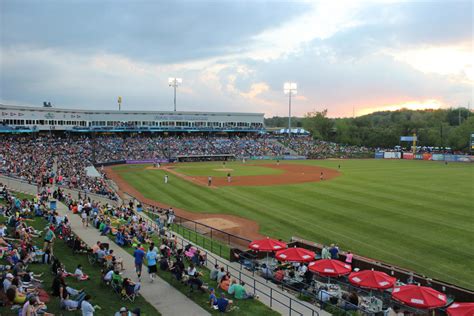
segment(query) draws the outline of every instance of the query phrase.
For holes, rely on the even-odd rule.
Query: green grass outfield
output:
[[[262,234],[285,239],[296,236],[323,243],[338,243],[342,249],[349,250],[361,255],[378,259],[474,290],[474,215],[472,199],[474,195],[474,165],[465,163],[450,163],[446,165],[440,162],[393,160],[324,160],[285,162],[335,168],[340,164],[342,176],[323,182],[273,186],[223,187],[216,189],[196,185],[170,174],[170,183],[166,186],[163,181],[164,170],[145,170],[145,165],[121,166],[113,168],[146,197],[181,208],[196,212],[233,214],[260,222]],[[203,173],[222,167],[222,163],[193,163],[186,166],[201,166]],[[238,162],[225,164],[230,169],[248,168]]]

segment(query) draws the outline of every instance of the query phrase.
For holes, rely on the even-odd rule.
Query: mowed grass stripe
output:
[[[429,195],[429,198],[425,201],[420,201],[419,196],[414,196],[404,190],[397,190],[396,195],[385,191],[382,195],[379,191],[369,191],[362,189],[358,186],[340,184],[329,184],[324,187],[318,187],[319,191],[328,193],[333,192],[338,195],[345,197],[350,196],[352,202],[358,202],[367,205],[366,201],[371,204],[378,203],[382,208],[389,207],[398,207],[397,211],[412,219],[418,219],[452,227],[455,227],[468,233],[472,227],[468,221],[469,215],[462,211],[457,212],[453,212],[455,201],[450,200],[446,201],[437,199],[437,197]],[[330,187],[332,190],[325,190]],[[399,199],[401,195],[404,199]],[[418,212],[413,212],[414,208]],[[466,204],[464,207],[468,207]],[[451,216],[446,216],[448,214]]]
[[[363,198],[364,192],[357,191],[357,194],[351,194],[354,192],[342,191],[337,190],[332,192],[320,186],[316,187],[312,190],[308,187],[301,187],[303,186],[293,189],[292,200],[297,200],[299,198],[310,199],[311,196],[316,193],[321,193],[330,194],[337,200],[346,199],[347,196],[350,196],[351,200],[348,199],[347,208],[351,208],[354,199],[359,202],[360,205],[367,208],[370,204],[378,204],[382,206],[386,205],[391,206],[385,200],[375,203],[377,198],[377,197],[367,193],[365,194],[370,196],[367,198]],[[427,220],[436,225],[445,225],[447,224],[441,221],[432,221],[430,217],[429,219],[424,215],[415,217],[410,209],[406,209],[403,204],[404,202],[400,205],[399,201],[392,199],[393,203],[396,203],[391,208],[395,207],[392,213],[411,217],[414,219]],[[382,218],[386,215],[384,212],[380,212],[382,208],[374,208],[375,212],[367,212],[361,213],[358,215],[368,217],[372,220],[376,216]],[[459,227],[455,225],[447,225],[449,227]],[[308,206],[313,206],[312,201],[310,201]],[[273,200],[278,197],[275,196],[271,198]],[[319,196],[317,201],[321,201]],[[469,225],[468,221],[466,225]]]
[[[432,186],[444,187],[446,184],[434,182],[419,184],[412,184],[405,178],[401,179],[399,184],[395,183],[391,185],[386,183],[383,179],[378,179],[378,177],[370,178],[356,177],[349,173],[348,172],[348,177],[339,177],[329,182],[334,183],[348,183],[360,185],[368,189],[386,189],[387,191],[404,190],[408,193],[419,194],[420,198],[424,199],[427,193],[429,194],[441,197],[447,196],[446,191],[442,189],[436,189]],[[449,197],[453,199],[458,199],[464,202],[469,202],[465,200],[467,194],[471,194],[473,189],[469,190],[469,186],[462,186],[458,185],[455,191],[449,192]],[[448,183],[450,182],[449,178],[444,178],[443,182]]]

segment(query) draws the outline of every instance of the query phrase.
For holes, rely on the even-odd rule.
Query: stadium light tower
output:
[[[171,78],[171,76],[168,80],[169,87],[173,87],[174,89],[174,110],[176,113],[176,89],[182,82],[182,78],[177,78],[175,77]]]
[[[284,93],[289,95],[289,108],[288,127],[288,136],[290,139],[291,135],[291,99],[292,95],[296,95],[297,93],[297,84],[293,82],[288,82],[284,83]]]

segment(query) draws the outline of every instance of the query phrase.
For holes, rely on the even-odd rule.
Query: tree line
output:
[[[470,136],[474,131],[474,117],[467,108],[451,108],[449,109],[441,109],[413,110],[403,109],[395,111],[381,111],[362,116],[351,118],[327,118],[327,110],[310,112],[303,117],[292,117],[292,128],[303,128],[308,130],[315,139],[351,145],[374,147],[392,148],[397,145],[408,147],[412,144],[400,143],[400,136],[411,136],[416,133],[419,146],[448,147],[457,150],[468,152],[470,148]],[[264,120],[267,128],[277,127],[288,128],[288,117],[273,117]]]

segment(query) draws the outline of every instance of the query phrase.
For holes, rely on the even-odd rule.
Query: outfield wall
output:
[[[441,161],[458,162],[474,162],[474,155],[462,155],[446,154],[418,153],[414,154],[410,152],[375,152],[374,159],[394,159],[417,160]]]

